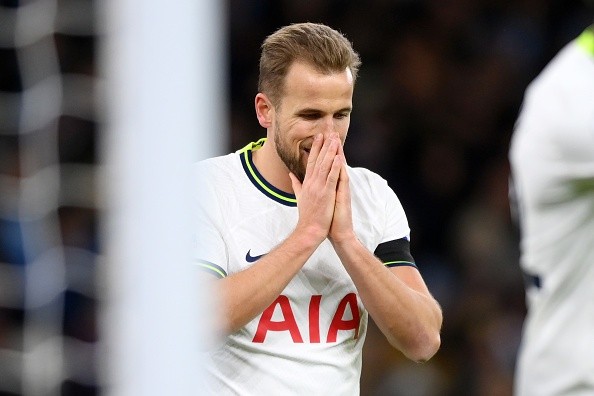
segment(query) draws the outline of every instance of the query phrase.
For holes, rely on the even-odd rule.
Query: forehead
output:
[[[350,69],[346,68],[342,72],[323,73],[307,63],[299,62],[295,62],[290,67],[286,76],[285,80],[283,96],[283,103],[292,102],[308,102],[308,105],[322,104],[332,102],[341,102],[343,106],[345,101],[351,102],[353,94],[354,80]]]

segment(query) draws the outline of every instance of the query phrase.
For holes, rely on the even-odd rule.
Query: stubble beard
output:
[[[276,150],[280,158],[283,162],[289,171],[294,174],[301,183],[303,183],[305,176],[305,171],[306,171],[301,153],[296,156],[292,154],[291,149],[282,139],[284,135],[279,126],[277,122],[275,122],[275,131],[274,138]]]

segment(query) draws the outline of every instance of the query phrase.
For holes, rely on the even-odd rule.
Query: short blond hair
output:
[[[348,66],[355,82],[361,62],[359,55],[355,51],[350,41],[341,33],[323,24],[309,23],[298,23],[283,27],[276,31],[266,38],[261,47],[261,54],[259,68],[258,90],[268,96],[275,106],[279,104],[284,91],[284,80],[290,66],[297,61],[302,61],[313,66],[323,73],[343,72]]]

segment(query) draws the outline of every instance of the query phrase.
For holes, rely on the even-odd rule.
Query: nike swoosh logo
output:
[[[251,256],[250,251],[251,253],[251,248],[247,253],[245,258],[247,262],[251,263],[256,261],[265,255],[267,253],[256,256]]]

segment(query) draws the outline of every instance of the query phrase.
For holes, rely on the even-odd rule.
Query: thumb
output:
[[[295,175],[291,172],[289,172],[289,177],[290,177],[293,190],[298,200],[299,194],[300,196],[302,184],[301,183]]]

